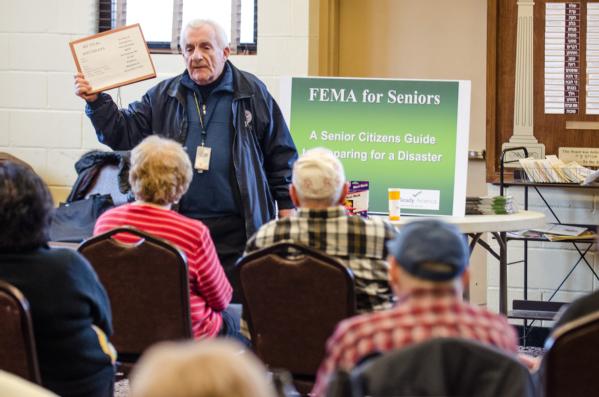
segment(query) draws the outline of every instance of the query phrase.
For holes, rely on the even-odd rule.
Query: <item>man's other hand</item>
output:
[[[83,73],[78,73],[74,75],[75,85],[75,94],[88,102],[94,102],[98,98],[98,94],[90,94],[92,88],[88,81],[84,77]]]

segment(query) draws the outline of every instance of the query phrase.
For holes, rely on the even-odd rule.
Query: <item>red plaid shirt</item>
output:
[[[517,336],[513,327],[501,316],[462,301],[455,290],[446,288],[427,290],[423,289],[415,290],[401,298],[393,309],[361,315],[342,321],[337,327],[332,337],[328,340],[326,356],[318,371],[316,383],[312,393],[316,396],[324,396],[330,375],[337,369],[342,368],[348,370],[352,369],[360,359],[373,352],[386,352],[437,337],[461,337],[492,345],[511,353],[517,353]]]

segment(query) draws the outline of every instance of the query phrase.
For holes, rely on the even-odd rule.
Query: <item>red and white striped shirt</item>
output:
[[[361,359],[372,353],[379,352],[383,353],[438,337],[455,337],[478,341],[515,354],[517,350],[517,336],[515,330],[504,317],[462,301],[455,290],[448,288],[438,289],[418,289],[400,298],[393,309],[370,313],[350,318],[339,323],[333,335],[327,342],[326,356],[319,369],[313,395],[317,397],[324,396],[330,375],[337,369],[351,370]]]
[[[121,226],[131,226],[168,241],[182,250],[187,257],[189,280],[191,315],[192,328],[195,338],[199,338],[216,335],[221,328],[222,318],[220,312],[228,306],[232,295],[232,288],[227,279],[220,263],[208,229],[200,221],[188,218],[173,211],[145,204],[127,204],[107,211],[98,218],[94,231],[94,235],[100,234]],[[132,243],[138,240],[135,236],[120,233],[117,237],[121,242]]]

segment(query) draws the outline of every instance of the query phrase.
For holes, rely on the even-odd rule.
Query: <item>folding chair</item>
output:
[[[16,287],[6,282],[0,280],[0,325],[0,369],[12,373],[37,384],[41,384],[40,372],[38,367],[37,356],[29,305],[28,301]]]
[[[284,368],[291,373],[299,391],[308,391],[312,386],[318,367],[324,356],[326,341],[340,320],[352,316],[355,312],[355,297],[353,274],[336,259],[306,246],[290,243],[279,243],[242,257],[237,265],[237,269],[243,306],[243,315],[248,324],[255,353],[271,368]]]
[[[193,337],[190,317],[189,286],[186,259],[184,253],[166,241],[130,227],[120,227],[84,241],[78,250],[92,265],[105,288],[111,302],[114,332],[111,341],[119,354],[119,361],[126,364],[134,364],[147,347],[157,342],[167,340],[189,339]],[[112,237],[120,233],[127,233],[141,238],[135,245],[125,244]],[[130,366],[125,364],[123,369],[126,374]]]
[[[595,395],[599,389],[599,362],[596,357],[599,350],[599,312],[595,312],[562,325],[553,331],[545,344],[548,349],[543,358],[540,370],[541,378],[541,386],[544,391],[544,395],[548,397],[559,396],[588,396]]]
[[[401,396],[451,396],[502,397],[531,397],[537,394],[529,371],[515,358],[495,348],[470,340],[455,338],[436,338],[428,341],[383,354],[365,361],[350,372],[340,371],[333,375],[327,389],[327,397]]]

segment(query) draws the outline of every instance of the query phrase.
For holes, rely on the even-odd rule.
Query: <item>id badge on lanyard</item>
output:
[[[197,147],[194,168],[200,173],[202,173],[209,170],[209,166],[211,154],[211,148],[206,146],[205,145],[206,137],[207,133],[204,124],[204,119],[206,112],[206,108],[205,103],[201,112],[200,109],[197,97],[194,91],[194,97],[200,123],[202,128],[201,135],[201,145]]]
[[[204,146],[198,146],[196,152],[195,163],[194,168],[200,173],[204,172],[209,170],[209,166],[211,154],[211,148]]]

